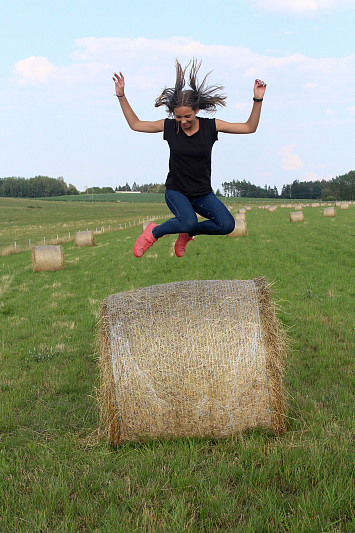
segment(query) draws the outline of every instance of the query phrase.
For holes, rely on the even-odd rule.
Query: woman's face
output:
[[[184,106],[180,106],[174,109],[175,120],[179,123],[183,130],[189,130],[193,129],[196,125],[196,116],[199,110],[200,109],[193,110],[192,107]]]

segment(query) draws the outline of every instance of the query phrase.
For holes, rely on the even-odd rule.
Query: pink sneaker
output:
[[[145,252],[158,240],[153,237],[152,230],[158,225],[154,223],[150,223],[136,241],[134,248],[134,255],[139,258],[142,257]]]
[[[187,245],[189,241],[194,240],[192,237],[190,237],[188,233],[180,233],[176,242],[175,243],[175,253],[177,257],[182,257],[185,253]]]

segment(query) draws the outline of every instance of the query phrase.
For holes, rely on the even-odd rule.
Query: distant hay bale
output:
[[[276,212],[277,208],[277,206],[271,206],[268,208],[268,212]]]
[[[293,207],[293,205],[291,204],[286,204],[286,208],[288,209],[292,209]]]
[[[327,217],[335,217],[336,215],[336,208],[333,206],[331,207],[324,208],[324,216]]]
[[[311,206],[312,208],[316,208],[320,207],[320,204],[316,202],[312,203]]]
[[[226,236],[229,238],[247,236],[247,227],[246,222],[245,220],[235,219],[235,225],[234,229],[231,233]]]
[[[95,244],[95,239],[93,231],[80,231],[75,233],[75,245],[79,247],[90,246],[94,246]]]
[[[290,212],[289,215],[289,219],[291,223],[296,222],[304,222],[304,218],[303,211],[296,211],[294,212]]]
[[[32,248],[32,264],[33,272],[62,270],[64,267],[64,254],[61,245],[42,245],[40,246],[36,246]]]
[[[335,203],[335,207],[341,207],[341,202],[340,201],[336,201]]]
[[[349,208],[349,204],[345,202],[341,204],[341,210],[348,210]]]
[[[298,205],[297,205],[294,207],[295,211],[301,211],[303,210],[303,206],[300,204]]]
[[[251,206],[246,206],[245,209],[246,211],[250,211],[252,209]]]
[[[144,232],[147,226],[153,222],[151,219],[150,221],[148,221],[142,222],[142,232]]]
[[[237,213],[246,213],[246,209],[244,208],[239,208],[237,211]]]
[[[114,447],[122,441],[135,441],[145,437],[158,438],[170,438],[192,436],[226,437],[253,427],[265,427],[276,433],[285,432],[285,405],[283,385],[283,374],[285,351],[285,338],[279,324],[271,298],[270,287],[263,277],[252,280],[183,281],[151,286],[109,296],[102,302],[99,335],[100,389],[99,393],[100,427]],[[168,302],[173,303],[173,310],[169,307]]]
[[[237,213],[235,217],[235,220],[241,220],[246,221],[246,213]]]

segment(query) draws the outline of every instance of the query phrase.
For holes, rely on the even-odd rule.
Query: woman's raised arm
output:
[[[113,80],[115,83],[115,89],[116,95],[120,103],[122,111],[130,128],[135,131],[141,132],[152,133],[156,133],[164,131],[164,119],[159,120],[155,121],[141,121],[134,112],[129,103],[125,95],[125,83],[123,74],[121,72],[118,74],[114,73]]]
[[[254,133],[258,126],[260,118],[262,104],[262,100],[264,96],[266,88],[266,83],[262,81],[257,79],[254,84],[254,102],[251,113],[248,120],[244,123],[231,123],[216,119],[216,127],[217,131],[225,133],[238,134],[245,134]]]

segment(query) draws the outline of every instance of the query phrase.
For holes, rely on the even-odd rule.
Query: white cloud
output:
[[[277,12],[291,13],[303,15],[304,14],[312,14],[323,10],[340,8],[340,6],[345,5],[354,6],[354,0],[266,0],[250,0],[255,6],[266,11]]]
[[[323,178],[316,173],[315,172],[307,171],[301,181],[307,181],[305,182],[312,181],[320,181],[325,178]]]
[[[289,114],[291,111],[290,102],[306,113],[309,108],[314,105],[314,98],[319,97],[328,110],[339,105],[348,106],[348,87],[355,84],[355,55],[341,58],[313,58],[300,54],[276,57],[265,54],[258,54],[247,48],[219,45],[206,45],[198,41],[183,37],[173,37],[166,40],[157,40],[142,38],[85,38],[75,41],[76,49],[66,65],[60,66],[52,64],[50,59],[42,56],[25,58],[14,64],[15,80],[19,85],[42,85],[46,83],[52,87],[75,86],[79,89],[80,84],[88,91],[91,87],[99,94],[111,90],[112,76],[114,71],[122,71],[125,76],[128,91],[136,101],[144,94],[147,99],[155,98],[164,86],[173,84],[175,79],[175,69],[174,64],[176,56],[184,65],[194,57],[202,60],[201,78],[212,69],[210,80],[225,87],[229,106],[242,111],[246,102],[250,101],[254,78],[264,79],[268,85],[266,97],[271,104],[279,108],[287,104]]]
[[[314,82],[308,82],[302,85],[302,87],[306,89],[312,89],[317,87],[318,85],[318,83]]]
[[[55,69],[54,65],[45,57],[39,56],[32,56],[19,61],[20,62],[15,63],[14,71],[18,78],[20,84],[31,84],[42,83],[46,81],[53,73]]]
[[[347,108],[348,110],[351,114],[355,114],[355,106],[351,106],[353,107],[349,107]]]
[[[298,169],[303,166],[303,164],[299,156],[293,152],[295,145],[291,144],[290,145],[286,145],[280,149],[280,155],[282,156],[280,165],[281,169],[288,171],[294,171]]]

